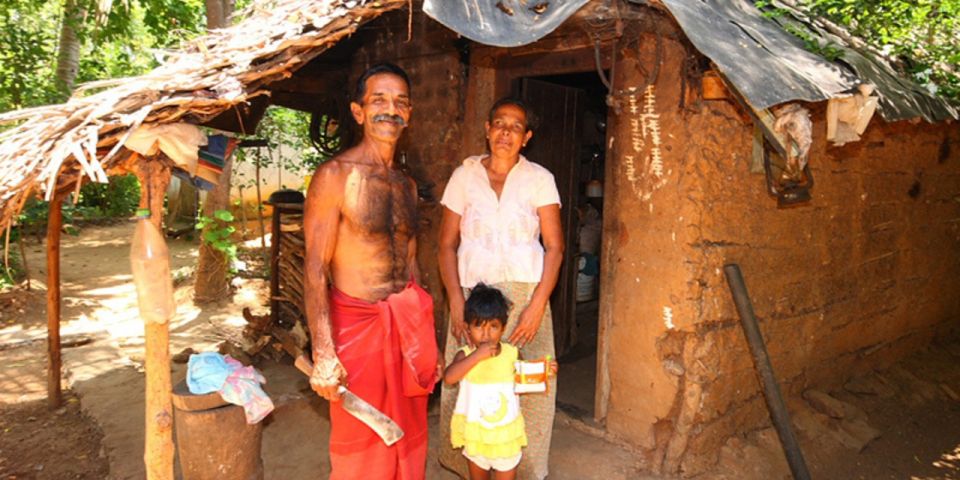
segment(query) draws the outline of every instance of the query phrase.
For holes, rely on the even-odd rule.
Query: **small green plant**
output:
[[[20,267],[19,262],[19,255],[14,251],[9,251],[9,266],[3,265],[2,263],[2,259],[0,259],[0,290],[15,285],[20,280],[24,273]]]
[[[229,223],[234,221],[234,216],[229,210],[216,210],[212,218],[200,214],[195,228],[202,231],[202,241],[223,254],[228,262],[228,271],[232,274],[237,273],[237,245],[229,238],[237,230]]]

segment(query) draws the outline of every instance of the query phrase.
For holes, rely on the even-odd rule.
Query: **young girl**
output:
[[[474,288],[464,305],[464,317],[471,346],[462,347],[444,373],[444,381],[449,385],[459,382],[459,391],[451,423],[451,441],[454,448],[462,448],[462,454],[467,458],[471,480],[488,480],[491,469],[495,480],[513,480],[522,455],[521,448],[528,444],[518,398],[514,391],[515,363],[518,359],[517,347],[500,341],[505,329],[510,305],[502,293],[481,283]],[[555,375],[557,365],[553,363],[550,370]]]

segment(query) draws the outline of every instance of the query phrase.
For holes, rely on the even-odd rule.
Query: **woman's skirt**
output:
[[[529,444],[524,449],[517,476],[518,480],[542,480],[548,475],[548,461],[556,404],[556,377],[550,380],[548,393],[530,393],[520,395],[520,403]],[[449,386],[444,384],[441,397],[440,425],[442,437],[440,447],[439,460],[444,467],[455,472],[463,478],[469,478],[466,461],[458,449],[453,449],[450,442],[450,423],[458,393],[458,386]],[[519,315],[527,305],[537,284],[516,282],[504,282],[489,286],[499,289],[512,304],[506,330],[503,338],[505,342],[517,325]],[[555,359],[552,313],[548,304],[538,331],[532,342],[520,349],[520,357],[526,360],[535,360],[549,355]],[[446,366],[451,363],[460,346],[450,333],[448,324],[444,353]],[[469,296],[469,290],[465,289],[464,295]]]

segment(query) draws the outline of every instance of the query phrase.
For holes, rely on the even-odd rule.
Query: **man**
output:
[[[437,354],[431,296],[418,286],[419,276],[416,260],[416,184],[393,164],[396,144],[411,115],[409,81],[404,71],[395,65],[383,64],[369,68],[359,79],[350,112],[363,131],[361,142],[320,166],[311,180],[305,206],[304,228],[306,243],[305,278],[305,304],[315,366],[310,382],[314,391],[331,402],[331,479],[424,479],[427,444],[426,405],[437,378]],[[338,387],[343,385],[394,420],[404,431],[404,438],[388,448],[373,431],[341,409]]]

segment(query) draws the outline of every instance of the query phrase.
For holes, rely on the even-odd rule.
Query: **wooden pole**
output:
[[[271,325],[276,325],[278,320],[279,296],[279,281],[280,277],[279,264],[279,257],[281,237],[280,228],[280,223],[281,208],[278,203],[271,204],[272,210],[272,223],[270,261],[269,265],[270,283],[270,305]]]
[[[172,387],[170,366],[171,362],[169,347],[169,322],[160,323],[144,322],[145,338],[145,368],[146,374],[145,409],[145,448],[144,457],[147,480],[173,480],[174,445],[172,435],[173,416],[172,411]],[[170,167],[157,158],[144,158],[136,168],[136,174],[141,184],[140,208],[149,208],[151,212],[150,221],[162,231],[161,225],[164,195],[170,179]]]
[[[22,227],[18,236],[18,243],[23,271],[26,281],[26,291],[32,291],[32,286],[29,267],[27,260],[24,244],[23,238],[24,234]]]
[[[261,179],[260,163],[262,159],[261,153],[258,149],[255,164],[256,196],[256,198],[260,230],[261,246],[261,252],[266,252],[265,233],[265,226],[263,216],[263,210],[264,210],[260,183]],[[270,262],[264,262],[268,264]]]
[[[779,387],[752,305],[741,271],[737,264],[726,264],[723,269],[729,285],[754,362],[771,418],[779,438],[794,479],[799,480],[811,480],[798,440],[793,432],[789,414]]]
[[[62,404],[61,377],[61,353],[60,330],[61,308],[60,275],[60,246],[62,222],[62,211],[63,195],[54,194],[49,206],[46,241],[47,265],[47,329],[48,363],[47,374],[48,405],[50,409],[58,409]]]

